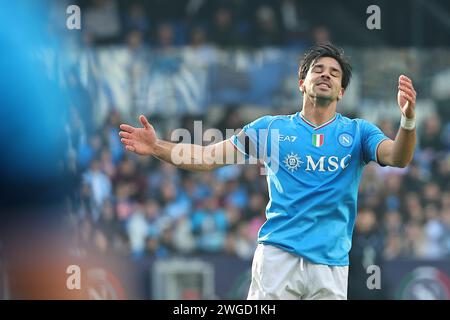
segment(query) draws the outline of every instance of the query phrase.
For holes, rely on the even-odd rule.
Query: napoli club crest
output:
[[[341,145],[345,147],[350,147],[353,143],[353,138],[350,134],[346,133],[341,133],[343,134],[339,135],[338,140]]]

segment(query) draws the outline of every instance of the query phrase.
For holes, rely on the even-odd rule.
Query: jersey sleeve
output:
[[[378,127],[367,121],[361,119],[360,123],[361,141],[361,145],[362,149],[363,159],[366,164],[372,161],[374,161],[382,165],[384,164],[379,163],[377,157],[377,151],[378,147],[382,141],[389,139]]]
[[[262,159],[266,156],[267,148],[268,127],[273,117],[271,116],[265,116],[260,118],[259,118],[248,124],[244,126],[242,130],[237,135],[233,135],[229,140],[233,143],[237,150],[244,154],[246,159],[251,158]]]

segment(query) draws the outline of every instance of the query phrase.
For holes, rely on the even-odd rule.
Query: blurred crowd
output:
[[[77,4],[81,7],[83,37],[86,42],[102,45],[127,41],[135,43],[141,42],[154,47],[180,46],[201,41],[209,42],[222,48],[280,46],[297,48],[316,42],[327,41],[330,36],[340,43],[348,45],[360,45],[421,46],[425,45],[438,46],[448,43],[448,31],[441,26],[442,18],[437,12],[449,12],[450,6],[443,1],[435,7],[435,12],[426,12],[419,4],[406,0],[391,1],[381,0],[376,4],[382,9],[383,14],[382,29],[375,32],[366,28],[366,20],[369,16],[367,9],[371,3],[356,1],[348,1],[344,4],[331,0],[323,0],[319,2],[298,0],[174,0],[170,1],[156,0],[133,0],[129,1],[109,0],[81,0],[73,1],[63,0],[70,4]],[[411,25],[419,24],[422,31],[413,38],[403,36]],[[417,16],[417,9],[421,14]]]
[[[265,208],[268,198],[265,177],[261,175],[258,165],[239,165],[227,166],[212,172],[194,173],[178,169],[171,165],[150,157],[137,156],[124,151],[118,133],[122,120],[118,112],[111,112],[107,120],[101,128],[88,128],[77,109],[72,109],[68,131],[71,138],[71,165],[79,180],[79,191],[72,201],[72,223],[77,226],[78,247],[86,253],[124,255],[137,259],[147,256],[162,258],[175,254],[206,253],[223,253],[236,255],[245,259],[251,259],[255,248],[258,230],[265,220]],[[437,259],[450,257],[450,124],[441,121],[437,113],[431,113],[418,126],[418,144],[413,162],[405,169],[382,167],[373,163],[368,165],[364,173],[359,192],[358,213],[351,256],[364,265],[370,265],[382,259],[411,258]],[[204,121],[203,128],[236,129],[254,119],[244,119],[237,106],[223,110],[222,118],[213,123]],[[160,137],[170,139],[170,131],[165,118],[150,117]],[[394,139],[399,123],[390,120],[381,119],[378,124],[387,135]],[[202,120],[198,117],[183,116],[179,118],[178,126],[192,130],[194,120]]]
[[[311,25],[306,16],[305,8],[299,1],[291,0],[276,1],[246,0],[219,1],[195,0],[163,1],[158,0],[146,1],[88,0],[80,0],[79,4],[83,13],[83,39],[86,43],[99,45],[112,44],[120,42],[126,42],[133,46],[144,44],[154,48],[163,48],[191,44],[210,43],[223,48],[275,46],[283,45],[297,47],[309,42],[319,40],[327,40],[330,31],[322,25]]]
[[[96,122],[93,99],[86,87],[75,77],[67,77],[68,85],[76,88],[71,98],[70,118],[66,129],[70,139],[69,163],[80,187],[71,200],[71,222],[76,227],[78,248],[84,253],[121,255],[139,259],[147,256],[162,258],[175,254],[208,253],[226,253],[250,260],[255,249],[258,230],[265,220],[265,208],[268,198],[265,177],[260,175],[258,166],[228,166],[212,172],[194,173],[184,171],[149,157],[141,157],[125,152],[119,138],[119,124],[131,120],[123,117],[125,112],[110,104],[105,117]],[[298,48],[310,44],[329,40],[330,34],[326,27],[310,25],[300,2],[292,0],[274,1],[212,1],[194,0],[178,1],[176,5],[169,1],[145,1],[85,0],[79,1],[83,14],[82,40],[89,46],[127,42],[128,48],[138,48],[144,45],[153,49],[166,49],[175,46],[201,46],[209,43],[224,49],[285,45]],[[426,117],[418,122],[418,143],[413,162],[405,169],[382,167],[372,163],[365,170],[359,192],[358,213],[351,256],[356,265],[366,266],[380,261],[401,258],[437,259],[450,257],[450,120],[448,108],[441,107],[426,113]],[[203,116],[203,128],[236,129],[255,119],[253,112],[240,112],[240,105],[229,109],[222,105],[220,118],[210,122],[207,110]],[[169,139],[172,128],[192,128],[193,121],[202,117],[178,116],[169,120],[151,113],[151,119],[161,137]],[[398,121],[380,117],[377,124],[389,137],[394,138],[398,127]],[[368,107],[354,110],[352,116],[367,118]],[[363,79],[365,83],[380,73],[376,70]],[[379,65],[366,60],[361,68]],[[381,73],[383,80],[375,82],[385,84],[385,78],[395,78]],[[400,71],[390,66],[386,68],[396,74]],[[200,60],[196,51],[191,62]],[[436,58],[431,66],[441,66]],[[275,115],[278,110],[265,110]],[[400,56],[399,61],[407,60]]]
[[[166,257],[172,254],[186,254],[194,252],[223,252],[237,255],[243,258],[250,258],[256,245],[255,241],[259,228],[264,221],[264,211],[267,200],[267,191],[264,178],[259,175],[259,167],[228,166],[215,171],[200,174],[179,170],[171,165],[149,157],[138,156],[124,152],[118,135],[121,118],[117,112],[113,112],[103,127],[88,134],[76,110],[72,109],[72,117],[71,122],[78,125],[70,128],[72,151],[72,168],[76,168],[80,189],[73,201],[72,218],[78,229],[78,245],[87,255],[92,248],[95,253],[128,255],[138,258],[148,255],[158,257]],[[242,122],[238,119],[239,112],[228,112],[227,117],[213,125],[219,128],[242,128]],[[186,117],[181,120],[180,126],[186,128],[192,127],[192,118]],[[164,132],[164,128],[155,120],[154,125]],[[164,139],[170,138],[170,133],[163,134]]]
[[[398,169],[371,165],[366,169],[359,193],[359,202],[360,208],[355,231],[355,243],[352,251],[362,254],[368,247],[384,259],[407,258],[439,259],[450,257],[450,125],[445,118],[440,118],[438,113],[432,113],[418,126],[418,143],[413,161],[406,169]],[[384,120],[379,125],[385,133],[394,139],[397,129],[388,121]]]

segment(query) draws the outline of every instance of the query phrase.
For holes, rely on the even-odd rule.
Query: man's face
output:
[[[335,59],[328,57],[321,57],[314,61],[311,65],[305,78],[300,80],[299,83],[300,90],[305,94],[312,98],[324,99],[331,101],[339,100],[343,97],[344,90],[341,85],[342,77],[342,70],[339,63]]]

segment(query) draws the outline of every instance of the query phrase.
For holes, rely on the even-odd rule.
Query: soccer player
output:
[[[383,166],[404,167],[412,160],[416,140],[415,125],[415,110],[416,94],[411,80],[403,75],[399,76],[397,101],[400,108],[401,123],[395,140],[389,139],[374,125],[362,119],[350,119],[336,112],[337,102],[342,98],[351,78],[351,66],[341,50],[331,44],[314,46],[305,55],[299,69],[299,88],[303,95],[302,110],[292,115],[264,116],[245,126],[240,133],[224,141],[206,146],[184,145],[190,161],[180,161],[178,152],[173,152],[178,145],[158,139],[152,126],[143,115],[139,116],[143,129],[121,124],[121,139],[127,150],[143,155],[151,155],[185,169],[197,171],[210,170],[227,164],[225,155],[232,153],[237,161],[251,157],[261,159],[268,171],[267,180],[270,199],[266,209],[266,221],[260,229],[257,246],[252,265],[252,280],[247,299],[347,299],[349,253],[357,209],[357,196],[362,170],[372,160]]]

